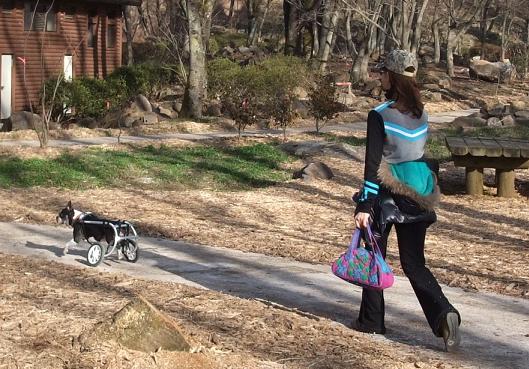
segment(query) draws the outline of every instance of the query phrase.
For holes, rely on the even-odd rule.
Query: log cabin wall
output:
[[[116,4],[85,2],[79,0],[73,1],[55,1],[53,10],[56,15],[48,24],[36,24],[39,30],[28,30],[28,25],[37,23],[34,17],[32,21],[25,18],[36,1],[14,0],[16,1],[0,0],[0,55],[13,55],[12,86],[12,111],[29,110],[30,104],[37,109],[43,83],[47,80],[58,76],[64,69],[64,56],[73,55],[73,77],[85,76],[99,78],[103,78],[121,65],[122,47],[122,31],[121,6]]]

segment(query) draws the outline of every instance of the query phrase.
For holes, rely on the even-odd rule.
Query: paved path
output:
[[[193,286],[219,291],[241,297],[264,299],[334,320],[340,323],[347,323],[356,315],[361,295],[361,289],[343,282],[332,275],[328,266],[307,264],[286,259],[241,252],[222,248],[195,245],[174,241],[142,237],[140,259],[137,264],[130,264],[111,257],[97,268],[102,271],[123,272],[135,277],[188,284]],[[396,285],[386,291],[388,335],[376,338],[385,342],[396,341],[418,346],[435,353],[462,368],[529,369],[529,300],[513,298],[493,294],[466,292],[460,289],[442,286],[448,297],[461,312],[463,319],[462,331],[463,343],[459,354],[450,355],[439,352],[443,341],[432,336],[408,281],[397,277]],[[41,226],[16,223],[0,223],[0,252],[34,256],[67,264],[88,268],[85,262],[86,248],[71,249],[70,255],[62,256],[62,245],[71,238],[71,230],[66,227]]]
[[[214,138],[230,138],[239,136],[237,132],[233,132],[219,131],[220,132],[200,133],[180,133],[153,135],[133,136],[123,136],[119,139],[121,143],[128,143],[170,140],[179,140],[196,141]],[[117,137],[92,137],[88,138],[78,138],[50,140],[48,146],[53,147],[87,146],[100,145],[111,145],[117,143]],[[430,115],[430,121],[436,123],[451,122],[455,117],[468,115],[479,110],[475,109],[470,109],[451,112],[434,114]],[[325,126],[321,130],[322,132],[335,131],[366,131],[366,122],[359,122],[357,123],[351,123]],[[39,140],[0,140],[0,145],[4,146],[27,147],[40,147]],[[241,134],[246,137],[259,137],[264,135],[279,136],[283,135],[283,131],[275,129],[268,129],[264,130],[246,130]],[[287,134],[309,132],[315,129],[312,127],[303,127],[301,128],[291,128],[287,129]]]

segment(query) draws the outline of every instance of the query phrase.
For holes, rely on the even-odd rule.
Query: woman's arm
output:
[[[367,140],[364,173],[364,181],[355,213],[370,213],[375,199],[378,197],[380,182],[378,178],[378,170],[381,162],[385,137],[384,124],[382,116],[377,112],[373,110],[368,114],[367,125]]]

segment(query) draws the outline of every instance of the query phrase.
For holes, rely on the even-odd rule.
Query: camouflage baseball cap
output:
[[[377,64],[376,69],[386,69],[398,74],[410,77],[415,77],[418,68],[418,64],[416,56],[412,53],[404,50],[396,49],[389,52],[386,56],[385,60],[381,63]]]

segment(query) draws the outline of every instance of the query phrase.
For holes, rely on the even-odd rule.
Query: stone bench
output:
[[[514,169],[524,169],[529,168],[529,141],[514,139],[502,139],[474,137],[446,137],[446,144],[452,156],[455,166],[466,168],[466,189],[468,194],[473,195],[483,195],[483,168],[492,168],[496,169],[496,173],[497,195],[501,197],[514,197],[516,193],[514,185],[515,176]]]

